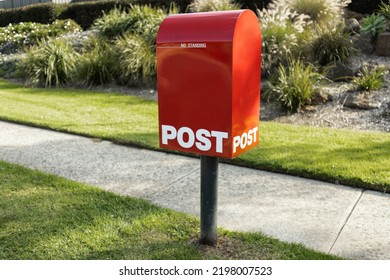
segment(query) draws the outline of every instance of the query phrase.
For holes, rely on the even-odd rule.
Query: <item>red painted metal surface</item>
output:
[[[227,158],[233,158],[257,145],[259,137],[260,84],[261,36],[257,16],[249,10],[234,11],[184,14],[168,16],[161,25],[157,37],[157,65],[160,147],[163,148],[205,155]]]

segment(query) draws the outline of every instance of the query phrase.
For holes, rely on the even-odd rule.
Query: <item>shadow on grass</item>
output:
[[[0,79],[0,90],[9,90],[20,89],[24,88],[24,87],[20,85],[7,82],[3,81],[5,80]]]

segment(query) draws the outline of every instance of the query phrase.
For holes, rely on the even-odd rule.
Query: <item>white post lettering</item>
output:
[[[240,144],[240,136],[235,136],[233,139],[233,153],[236,153],[237,148]]]
[[[254,127],[252,130],[253,132],[253,136],[254,134],[253,139],[254,139],[253,142],[256,143],[257,141],[258,136],[257,135],[258,127]]]
[[[214,137],[216,137],[216,152],[218,153],[222,153],[223,151],[223,139],[228,139],[228,133],[224,132],[216,131],[212,131],[211,134]]]
[[[241,141],[240,145],[241,149],[244,149],[247,145],[247,138],[248,140],[247,133],[245,132],[241,135],[241,139],[240,143]]]
[[[190,148],[194,145],[195,139],[194,133],[190,128],[186,127],[183,127],[179,129],[177,135],[177,140],[180,146],[181,146],[184,148]],[[188,139],[186,143],[184,140],[184,134],[187,133],[188,135]]]
[[[253,129],[249,130],[248,134],[248,138],[247,145],[251,145],[253,141],[253,137],[252,134],[253,130],[251,130]]]
[[[211,141],[207,138],[205,137],[209,137],[211,136],[209,131],[205,129],[198,129],[196,133],[196,139],[200,142],[197,142],[195,143],[197,148],[202,151],[207,151],[211,149]]]
[[[175,139],[177,134],[176,131],[175,127],[168,125],[163,125],[161,126],[162,136],[162,144],[166,145],[168,144],[168,140],[172,140]]]

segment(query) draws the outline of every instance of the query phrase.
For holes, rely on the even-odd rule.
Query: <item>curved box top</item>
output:
[[[189,41],[194,42],[229,42],[233,41],[234,32],[238,19],[243,16],[246,17],[255,17],[257,22],[257,16],[250,10],[236,10],[232,11],[208,12],[195,13],[179,14],[171,15],[165,18],[159,29],[157,37],[157,44],[176,43],[180,41],[187,42]]]

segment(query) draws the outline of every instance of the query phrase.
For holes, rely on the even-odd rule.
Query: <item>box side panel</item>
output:
[[[260,79],[261,57],[261,35],[258,20],[255,14],[250,11],[246,11],[239,18],[236,25],[233,42],[233,70],[232,117],[232,131],[233,135],[232,152],[234,158],[242,153],[251,149],[257,145],[259,137],[260,99]]]

